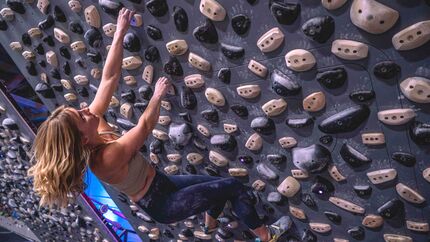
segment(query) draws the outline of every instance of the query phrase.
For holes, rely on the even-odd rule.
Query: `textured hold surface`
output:
[[[274,1],[270,7],[272,14],[278,22],[278,23],[282,24],[289,25],[293,24],[300,14],[301,10],[301,4],[285,3],[277,1]]]
[[[197,27],[193,30],[193,34],[195,38],[199,41],[203,43],[212,44],[214,44],[218,42],[218,34],[216,29],[212,22],[208,19],[206,19],[205,23]]]
[[[172,16],[173,14],[174,23],[177,30],[181,32],[185,32],[187,30],[188,26],[188,16],[185,10],[179,6],[174,6]]]
[[[383,61],[376,64],[373,69],[373,72],[376,77],[384,79],[390,79],[395,77],[400,73],[401,69],[401,67],[396,63],[392,61]]]
[[[391,219],[395,217],[404,213],[404,203],[398,199],[396,198],[393,199],[388,201],[378,208],[377,211],[383,218],[387,219]]]
[[[160,17],[166,14],[168,10],[168,6],[166,0],[150,0],[146,2],[146,7],[151,14],[156,17]]]
[[[411,137],[414,142],[421,145],[425,145],[430,144],[430,123],[424,123],[417,121],[415,121],[411,126],[410,124],[409,133]]]
[[[280,70],[276,69],[271,73],[271,80],[272,84],[271,86],[273,91],[277,94],[284,97],[297,94],[300,92],[301,88],[300,84],[296,81],[283,73]]]
[[[344,84],[347,79],[347,73],[345,69],[341,67],[342,68],[335,68],[331,70],[320,72],[317,73],[317,77],[316,78],[318,82],[319,82],[325,87],[329,89],[333,89],[340,88]]]
[[[322,16],[320,17],[316,17],[312,18],[305,22],[302,26],[302,30],[304,34],[315,41],[319,43],[324,43],[331,37],[334,32],[335,28],[335,24],[334,19],[330,16]]]
[[[349,164],[351,166],[355,168],[359,167],[372,161],[372,160],[361,153],[346,143],[344,143],[341,148],[340,150],[340,154],[343,160]]]
[[[231,18],[231,22],[232,28],[238,35],[243,35],[249,30],[251,22],[248,16],[244,14],[237,14]]]
[[[315,144],[310,146],[301,148],[302,147],[292,148],[292,156],[293,162],[296,167],[300,169],[308,172],[313,173],[319,172],[326,168],[327,164],[331,161],[331,155],[329,150],[319,144]]]
[[[370,115],[370,110],[368,106],[362,105],[358,105],[360,106],[355,106],[348,108],[333,115],[327,118],[320,123],[318,127],[321,131],[326,133],[333,134],[348,132],[352,131],[359,127]]]

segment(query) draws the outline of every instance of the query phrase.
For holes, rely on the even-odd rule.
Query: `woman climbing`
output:
[[[89,107],[78,110],[63,106],[57,108],[39,128],[32,149],[33,153],[32,160],[34,164],[27,173],[34,179],[34,190],[41,196],[40,205],[65,207],[70,198],[84,191],[83,177],[87,166],[102,181],[124,193],[156,221],[162,223],[172,223],[206,211],[204,231],[209,234],[218,227],[217,218],[223,210],[225,203],[230,200],[234,213],[263,241],[275,241],[285,229],[285,224],[291,223],[288,217],[281,218],[276,231],[266,226],[258,216],[252,202],[253,198],[249,188],[234,178],[226,178],[198,175],[167,175],[155,169],[142,155],[139,151],[157,123],[159,118],[161,101],[169,88],[169,81],[164,77],[158,78],[153,95],[146,109],[139,119],[137,125],[121,136],[102,118],[107,109],[112,96],[118,85],[120,77],[123,52],[123,40],[134,12],[123,8],[119,13],[116,32],[103,69],[102,79],[95,97]]]

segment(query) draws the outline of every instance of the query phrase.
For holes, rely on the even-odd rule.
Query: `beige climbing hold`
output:
[[[150,153],[149,157],[151,161],[152,162],[155,164],[158,164],[160,161],[159,157],[155,154],[151,152]]]
[[[102,74],[102,70],[98,68],[94,67],[96,68],[92,68],[90,73],[93,78],[98,80],[99,79],[101,78]]]
[[[290,205],[289,207],[289,211],[291,215],[293,215],[295,218],[299,219],[304,220],[306,219],[306,215],[304,211],[305,210],[299,209],[301,208],[295,207]]]
[[[310,224],[309,222],[309,227],[310,227],[312,231],[319,233],[329,233],[327,232],[331,231],[331,226],[329,224],[323,223],[317,223],[311,222]]]
[[[73,93],[68,93],[64,94],[64,99],[65,97],[66,101],[71,102],[73,102],[77,100],[77,96]]]
[[[359,28],[373,34],[380,34],[385,32],[392,28],[397,21],[399,17],[399,12],[377,1],[373,0],[354,0],[350,9],[350,17],[353,24]]]
[[[330,197],[329,200],[331,202],[338,207],[350,212],[354,213],[363,214],[365,213],[365,209],[364,208],[346,200],[336,197]]]
[[[334,10],[339,8],[343,6],[347,1],[348,0],[321,0],[322,6],[329,10]]]
[[[216,106],[217,106],[221,107],[225,105],[225,99],[222,93],[218,90],[214,88],[209,88],[211,87],[207,88],[205,92],[205,96],[210,103]]]
[[[253,189],[257,190],[255,191],[260,191],[264,190],[266,183],[261,180],[257,180],[253,182],[252,185]]]
[[[191,74],[193,75],[189,75],[184,78],[185,85],[190,88],[198,88],[202,87],[205,83],[205,82],[202,75],[198,74]]]
[[[25,60],[30,61],[35,59],[36,58],[34,53],[31,51],[24,51],[23,53],[22,51],[22,56],[23,56]]]
[[[339,172],[339,171],[335,165],[330,165],[328,169],[329,174],[332,178],[338,182],[345,180],[347,179]]]
[[[368,145],[380,145],[385,144],[385,137],[383,133],[363,133],[361,136],[363,144]]]
[[[209,153],[209,160],[217,166],[222,167],[227,166],[229,162],[229,160],[225,157],[219,153],[215,151],[211,150]]]
[[[262,109],[267,116],[271,117],[279,115],[286,110],[287,106],[287,102],[283,99],[282,98],[278,99],[273,99],[269,101],[262,106]]]
[[[162,100],[161,103],[161,108],[162,106],[165,110],[170,111],[171,109],[171,103],[168,101]]]
[[[250,136],[245,144],[245,147],[252,151],[257,151],[261,149],[262,147],[263,142],[262,141],[262,137],[257,133],[255,133]]]
[[[406,220],[406,224],[408,229],[413,231],[422,232],[429,232],[429,224],[426,222],[419,222],[408,220]]]
[[[116,28],[117,28],[116,24],[110,23],[103,25],[103,30],[106,36],[110,37],[114,37],[115,31],[116,33]]]
[[[293,137],[283,137],[279,139],[279,144],[280,142],[281,147],[287,149],[292,148],[297,145],[297,140]]]
[[[105,48],[108,53],[111,47],[111,45],[106,45],[106,48]]]
[[[146,65],[142,74],[142,79],[149,84],[151,84],[153,80],[154,67],[151,65],[147,65],[147,67]]]
[[[125,76],[123,79],[125,84],[129,86],[133,86],[137,84],[136,78],[135,77],[130,75],[131,76]]]
[[[169,138],[167,133],[161,130],[155,129],[153,129],[152,134],[155,138],[163,141],[167,141]]]
[[[395,234],[385,234],[383,235],[385,242],[413,242],[413,239],[411,237]]]
[[[325,107],[326,103],[325,93],[324,95],[324,93],[320,91],[321,92],[315,92],[307,96],[303,101],[303,108],[305,111],[312,112],[316,112],[321,110]]]
[[[132,105],[129,103],[123,103],[120,108],[120,111],[121,115],[128,119],[130,119],[132,116],[133,112]]]
[[[260,78],[265,78],[267,75],[268,71],[267,67],[266,67],[262,64],[254,60],[250,60],[249,64],[248,65],[248,69],[256,75],[262,77]]]
[[[211,134],[208,128],[201,124],[198,124],[197,126],[197,130],[203,135],[207,137],[210,137]]]
[[[211,234],[207,234],[202,231],[194,231],[194,237],[199,238],[197,239],[207,240],[211,240]]]
[[[293,197],[300,189],[300,184],[294,177],[290,176],[287,176],[283,181],[277,188],[277,191],[283,195],[289,198]]]
[[[396,178],[397,174],[397,171],[394,169],[390,168],[388,169],[383,169],[370,172],[367,173],[368,179],[374,184],[379,184],[387,182],[392,180]]]
[[[46,57],[47,63],[54,67],[58,67],[58,60],[55,52],[51,50],[47,52],[46,53]]]
[[[143,62],[142,61],[140,57],[141,56],[130,56],[125,58],[124,58],[122,62],[122,68],[128,70],[133,70],[141,66]]]
[[[118,99],[114,96],[112,96],[109,104],[109,107],[114,107],[112,108],[117,107],[120,105],[118,104],[120,104]]]
[[[37,8],[44,14],[47,14],[48,10],[48,8],[50,5],[50,1],[48,0],[38,0],[37,5],[36,4]]]
[[[416,191],[402,183],[398,183],[396,186],[396,190],[397,192],[402,198],[411,203],[418,204],[420,204],[426,201],[426,199]]]
[[[235,124],[230,124],[224,123],[226,124],[223,124],[224,131],[229,134],[233,133],[237,131],[237,125]]]
[[[265,53],[273,51],[277,49],[283,43],[284,39],[284,35],[282,31],[277,27],[271,29],[264,34],[258,39],[257,44],[258,48],[263,52]]]
[[[403,94],[410,100],[419,103],[430,103],[430,80],[426,78],[422,77],[411,77],[404,80],[404,81],[400,83],[400,88]]]
[[[72,89],[73,87],[69,80],[63,79],[60,80],[60,81],[63,87],[68,90]]]
[[[302,49],[295,49],[285,54],[285,59],[287,67],[293,70],[298,72],[302,72],[307,71],[314,67],[316,63],[316,59],[312,53],[306,50]]]
[[[257,97],[261,92],[261,89],[259,85],[243,85],[245,86],[240,86],[236,88],[236,90],[239,96],[249,99]]]
[[[62,30],[56,27],[54,27],[54,35],[55,39],[56,39],[61,43],[65,44],[69,44],[70,43],[70,39],[69,35]]]
[[[159,116],[158,123],[161,125],[169,125],[171,123],[171,119],[170,116]]]
[[[393,109],[381,111],[378,112],[377,117],[378,115],[378,120],[385,124],[390,125],[402,125],[407,123],[411,120],[416,116],[415,110],[408,108],[404,109]]]
[[[422,174],[424,179],[429,182],[430,182],[430,168],[425,168],[427,169],[423,170]]]
[[[130,25],[135,27],[139,27],[143,25],[143,18],[141,14],[134,14],[130,22]]]
[[[38,28],[32,28],[27,31],[27,32],[30,36],[32,38],[41,38],[43,34],[42,33],[40,29]]]
[[[149,229],[143,225],[139,225],[141,226],[138,226],[138,230],[143,233],[148,233],[149,231]]]
[[[337,238],[333,238],[333,242],[349,242],[349,240],[345,239]]]
[[[384,221],[382,217],[378,215],[370,214],[366,216],[365,216],[362,221],[362,225],[369,228],[376,228],[381,227]]]
[[[211,67],[211,63],[202,57],[192,52],[189,53],[188,62],[194,67],[202,71],[210,71]]]
[[[358,60],[366,58],[368,55],[368,45],[365,44],[357,41],[341,39],[340,39],[333,41],[331,51],[333,54],[342,59],[349,60]]]
[[[202,163],[203,161],[203,156],[201,154],[197,153],[193,153],[195,152],[187,154],[186,158],[189,162],[190,164],[194,165],[198,165]]]
[[[226,11],[223,6],[216,1],[214,0],[201,0],[199,7],[201,13],[208,18],[214,21],[223,21],[226,15]]]
[[[149,232],[148,237],[152,240],[158,240],[159,238],[160,232],[159,228],[153,228],[150,230],[150,234]]]
[[[186,41],[182,39],[178,39],[168,42],[166,45],[166,47],[168,51],[171,55],[181,55],[185,54],[188,49],[188,46]]]
[[[168,165],[170,166],[166,166],[164,169],[164,170],[168,175],[172,175],[176,174],[179,170],[178,166],[176,165]]]
[[[188,228],[194,228],[194,222],[191,220],[186,220],[185,222],[184,220],[184,225]]]
[[[42,72],[40,75],[41,82],[42,81],[46,83],[49,84],[48,81],[49,81],[48,77],[46,73]]]
[[[228,171],[230,175],[230,176],[237,177],[243,177],[248,175],[248,170],[244,168],[229,168]]]
[[[419,47],[427,43],[430,39],[430,20],[420,22],[416,23],[404,29],[393,36],[392,41],[394,48],[401,51],[407,50],[411,50]]]
[[[15,17],[14,12],[9,8],[4,8],[0,10],[0,15],[2,16],[3,20],[8,21],[13,21]]]
[[[292,176],[297,179],[305,179],[309,177],[309,174],[305,171],[298,169],[292,169],[291,172]]]
[[[77,75],[73,77],[75,78],[74,79],[77,84],[82,85],[87,85],[89,82],[88,78],[86,76],[82,75]]]
[[[76,13],[80,12],[82,8],[81,4],[79,0],[70,0],[68,3],[69,6],[72,11]]]
[[[10,48],[15,51],[21,52],[23,48],[20,42],[11,42],[9,45]]]
[[[96,28],[100,28],[101,26],[101,21],[99,13],[97,9],[94,5],[90,5],[84,10],[85,18],[86,22],[91,26]]]

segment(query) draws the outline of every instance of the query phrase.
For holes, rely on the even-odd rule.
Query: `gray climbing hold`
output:
[[[264,163],[259,163],[256,168],[259,175],[264,178],[269,180],[273,180],[278,178],[278,175],[269,167]]]
[[[272,192],[268,194],[267,200],[268,202],[277,203],[281,201],[282,197],[280,193],[276,192]]]
[[[329,150],[323,146],[318,144],[316,144],[306,147],[297,147],[292,149],[292,156],[294,165],[300,169],[309,172],[314,173],[319,172],[326,168],[327,164],[331,161],[331,155]]]
[[[237,142],[233,135],[226,134],[215,134],[217,135],[213,135],[210,140],[210,143],[216,147],[220,148],[221,150],[229,152],[233,151],[236,147],[237,146]]]
[[[175,148],[181,149],[182,148],[188,144],[193,135],[192,127],[187,123],[180,123],[182,124],[175,123],[171,123],[169,127],[169,131],[168,136],[175,146]]]

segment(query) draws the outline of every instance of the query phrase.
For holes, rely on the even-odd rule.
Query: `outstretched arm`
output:
[[[92,113],[101,116],[106,112],[112,96],[118,85],[119,80],[121,75],[121,69],[123,53],[123,40],[126,33],[129,27],[131,19],[135,12],[124,8],[120,10],[119,15],[117,21],[117,29],[115,33],[111,47],[108,53],[105,65],[103,69],[102,78],[95,97],[89,108]]]

